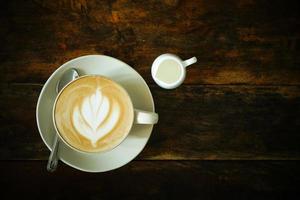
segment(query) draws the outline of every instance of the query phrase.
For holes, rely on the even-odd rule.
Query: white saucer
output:
[[[55,131],[51,115],[54,101],[56,97],[55,87],[57,83],[64,71],[70,68],[74,68],[78,71],[80,75],[91,74],[99,74],[110,78],[122,85],[128,92],[135,108],[148,111],[154,111],[154,102],[150,90],[142,77],[133,69],[125,63],[117,59],[111,57],[100,55],[89,55],[76,58],[64,64],[60,67],[52,74],[43,87],[38,100],[36,112],[37,123],[40,134],[47,147],[51,150]],[[118,168],[126,164],[135,158],[144,148],[151,134],[154,125],[134,125],[128,136],[119,146],[108,152],[88,155],[83,153],[76,152],[62,143],[60,143],[59,150],[60,161],[61,160],[68,165],[77,169],[88,172],[104,172]]]

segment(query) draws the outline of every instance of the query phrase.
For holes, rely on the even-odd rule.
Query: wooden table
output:
[[[0,68],[1,93],[0,98],[0,149],[1,193],[11,191],[13,195],[29,195],[34,198],[59,199],[74,197],[85,199],[115,198],[128,199],[196,199],[234,197],[240,199],[286,198],[299,193],[300,173],[300,60],[299,3],[295,1],[241,0],[230,1],[210,0],[193,0],[183,1],[171,0],[131,1],[123,0],[111,1],[61,0],[53,1],[49,0],[19,1],[14,0],[1,2],[0,25]],[[37,99],[43,84],[55,69],[65,62],[76,57],[89,54],[104,54],[118,58],[126,62],[141,74],[150,86],[160,118],[146,147],[136,159],[122,168],[106,173],[91,174],[78,171],[62,163],[55,173],[48,173],[45,168],[49,152],[41,139],[36,126],[35,113]],[[166,52],[175,53],[184,59],[194,56],[198,57],[198,62],[187,70],[187,78],[182,86],[174,90],[165,90],[157,87],[150,75],[150,67],[154,59],[159,55]]]

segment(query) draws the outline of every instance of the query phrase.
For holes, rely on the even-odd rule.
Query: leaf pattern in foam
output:
[[[93,94],[90,96],[85,98],[82,105],[81,110],[82,115],[87,124],[92,128],[92,130],[96,131],[98,126],[104,121],[107,116],[109,111],[110,103],[107,97],[103,96],[100,90],[98,89],[95,94]]]
[[[112,104],[107,97],[102,95],[101,91],[98,88],[95,93],[90,96],[85,98],[80,106],[75,106],[73,113],[73,123],[75,127],[79,134],[80,134],[91,141],[93,145],[101,138],[110,132],[115,126],[120,116],[120,108],[119,104],[114,100]]]

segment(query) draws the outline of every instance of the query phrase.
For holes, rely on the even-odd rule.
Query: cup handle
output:
[[[154,112],[150,112],[137,109],[134,109],[134,123],[137,124],[156,124],[158,121],[158,114]]]
[[[193,64],[197,62],[197,58],[196,57],[192,57],[192,58],[186,60],[182,62],[183,66],[186,67]]]

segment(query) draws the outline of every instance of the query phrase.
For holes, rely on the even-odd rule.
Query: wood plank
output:
[[[137,160],[217,160],[238,159],[247,160],[251,159],[274,160],[300,160],[300,86],[217,86],[183,86],[175,90],[167,91],[152,85],[151,87],[156,104],[156,109],[160,116],[159,124],[155,126],[153,133],[147,146]],[[42,86],[26,84],[1,85],[0,102],[1,107],[0,122],[0,160],[13,159],[47,159],[49,153],[38,133],[35,120],[35,105]]]
[[[194,161],[134,161],[119,169],[110,172],[93,174],[81,172],[61,164],[56,172],[52,173],[48,173],[45,168],[46,161],[26,161],[4,162],[0,162],[1,183],[3,191],[1,195],[11,192],[12,197],[15,195],[26,197],[30,194],[30,199],[113,199],[121,198],[126,199],[222,199],[225,197],[234,197],[238,199],[287,199],[294,196],[299,195],[300,173],[300,163],[295,161],[289,162],[276,162],[254,161],[243,162],[229,161],[204,161],[200,162]]]
[[[216,0],[199,0],[181,1],[177,0],[151,1],[145,3],[141,1],[103,1],[105,2],[78,0],[37,0],[33,1],[5,1],[2,6],[0,17],[0,36],[1,40],[0,55],[0,65],[1,69],[0,80],[6,82],[44,82],[55,69],[68,60],[85,54],[105,54],[121,59],[135,68],[149,83],[153,83],[150,73],[150,67],[155,57],[163,53],[169,52],[177,54],[185,59],[197,55],[198,63],[189,69],[185,84],[212,84],[289,85],[300,85],[299,50],[299,44],[300,33],[298,29],[300,22],[299,9],[299,1],[295,0],[287,2],[276,0],[271,3],[267,0],[237,0],[228,2]]]

